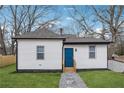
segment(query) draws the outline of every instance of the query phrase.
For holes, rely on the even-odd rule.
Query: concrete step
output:
[[[74,67],[64,67],[64,72],[68,72],[73,73],[71,72],[76,72],[76,68]]]

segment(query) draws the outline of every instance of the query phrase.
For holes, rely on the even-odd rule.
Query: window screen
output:
[[[95,58],[95,46],[89,46],[89,58]]]
[[[37,59],[44,59],[44,46],[37,46]]]

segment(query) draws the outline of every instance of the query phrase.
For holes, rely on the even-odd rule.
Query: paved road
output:
[[[84,82],[80,77],[78,74],[74,73],[63,73],[61,76],[60,83],[59,84],[59,88],[87,88],[86,84]]]

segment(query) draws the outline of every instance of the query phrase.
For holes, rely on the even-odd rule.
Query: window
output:
[[[37,59],[44,59],[44,46],[37,46]]]
[[[89,46],[89,58],[95,58],[95,46]]]

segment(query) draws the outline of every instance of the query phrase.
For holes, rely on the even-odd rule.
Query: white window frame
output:
[[[45,52],[44,47],[45,46],[39,45],[37,46],[36,47],[36,56],[37,60],[44,60],[45,56],[44,50]],[[43,57],[42,58],[38,58],[38,54],[43,54]],[[43,49],[43,51],[38,51],[38,47],[44,48]]]
[[[96,57],[96,46],[94,45],[90,45],[89,48],[89,58],[91,59],[95,59]],[[94,57],[92,57],[91,58],[90,53],[94,53]],[[90,50],[90,47],[94,47],[94,50]]]

